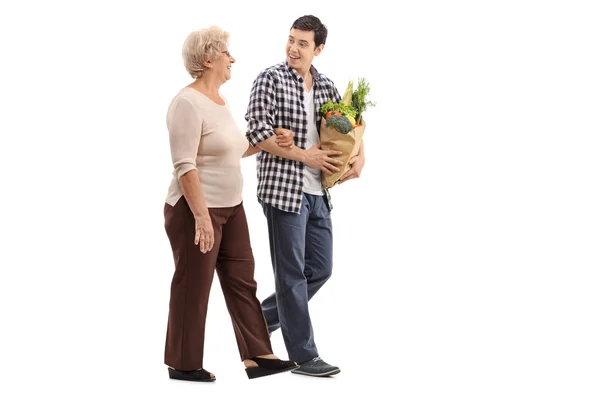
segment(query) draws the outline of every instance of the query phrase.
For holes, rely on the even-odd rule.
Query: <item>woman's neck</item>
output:
[[[205,75],[205,76],[197,79],[188,86],[201,92],[208,95],[217,96],[219,95],[219,90],[222,82],[219,82],[215,79]]]

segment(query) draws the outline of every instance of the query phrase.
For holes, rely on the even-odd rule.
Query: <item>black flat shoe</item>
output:
[[[212,378],[209,372],[204,369],[189,371],[180,370],[168,368],[169,374],[170,379],[184,380],[188,381],[205,382],[210,382],[215,381],[216,378]]]
[[[296,369],[300,366],[293,361],[287,361],[276,359],[268,359],[255,357],[256,358],[249,359],[257,364],[257,367],[250,367],[245,369],[249,379],[252,379],[275,374],[283,372],[291,371]]]

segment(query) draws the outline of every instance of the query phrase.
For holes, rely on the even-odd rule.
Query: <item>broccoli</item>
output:
[[[340,132],[346,134],[353,130],[353,126],[347,117],[337,115],[333,115],[326,119],[326,127],[332,126]]]

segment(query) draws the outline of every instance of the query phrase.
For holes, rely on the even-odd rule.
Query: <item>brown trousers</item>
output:
[[[195,228],[195,219],[183,195],[173,207],[165,203],[164,211],[166,231],[173,251],[175,270],[171,285],[171,291],[165,351],[165,364],[176,369],[185,370],[193,370],[203,368],[203,362],[205,325],[210,289],[216,267],[228,310],[231,317],[240,354],[242,360],[265,354],[271,354],[272,350],[268,331],[260,303],[256,297],[256,283],[254,279],[254,259],[251,247],[245,211],[242,204],[227,208],[209,208],[214,231],[215,242],[212,250],[204,254],[200,252],[199,246],[194,244]]]

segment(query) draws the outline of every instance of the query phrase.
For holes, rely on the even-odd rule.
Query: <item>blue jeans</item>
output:
[[[330,277],[332,272],[332,225],[329,208],[324,196],[317,196],[304,193],[300,214],[285,212],[263,203],[263,210],[267,219],[272,263],[274,271],[276,292],[262,302],[263,313],[270,333],[281,327],[284,341],[290,359],[300,363],[318,356],[308,306],[308,302]]]

